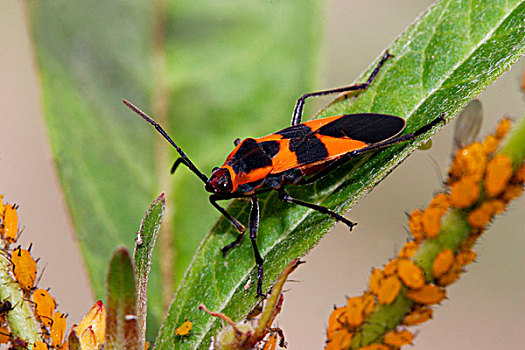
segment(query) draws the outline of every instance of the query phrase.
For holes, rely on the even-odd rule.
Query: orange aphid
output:
[[[47,290],[38,289],[33,292],[32,298],[36,306],[35,308],[35,312],[38,316],[43,324],[49,327],[51,326],[53,313],[56,307],[55,299],[51,296]]]
[[[407,330],[397,331],[392,330],[385,334],[383,338],[383,342],[388,345],[396,347],[400,347],[404,345],[407,345],[412,343],[414,337],[413,333]]]
[[[392,303],[398,295],[401,288],[401,283],[397,276],[393,275],[384,279],[380,286],[378,295],[377,295],[379,303],[383,305],[387,305]]]
[[[346,349],[350,346],[352,337],[352,333],[351,333],[346,329],[343,328],[332,333],[332,337],[328,339],[328,342],[325,347],[325,350],[335,350]]]
[[[327,338],[330,339],[333,333],[337,332],[336,331],[341,329],[346,322],[346,306],[342,306],[337,308],[333,310],[329,317],[327,333]]]
[[[489,135],[484,139],[483,143],[483,147],[484,151],[486,154],[490,154],[496,151],[497,147],[498,147],[499,141],[497,137],[493,135]]]
[[[276,334],[271,334],[264,346],[263,350],[275,350],[276,348],[278,337],[278,335]]]
[[[468,251],[463,251],[459,252],[456,256],[456,260],[460,265],[464,266],[469,264],[475,259],[477,255],[475,251],[471,250],[466,250]]]
[[[499,195],[505,188],[512,175],[513,171],[511,159],[507,156],[503,154],[496,154],[490,161],[487,166],[485,179],[484,183],[486,192],[489,197],[493,197]]]
[[[377,295],[382,281],[384,280],[385,276],[382,271],[381,269],[375,268],[374,268],[371,274],[369,284],[370,291]]]
[[[371,292],[365,292],[362,298],[363,298],[363,306],[364,304],[363,312],[364,316],[366,316],[370,315],[373,311],[376,304],[376,300],[374,294]]]
[[[17,240],[18,228],[18,214],[15,206],[11,204],[7,204],[4,209],[3,218],[3,227],[2,231],[3,233],[3,237],[7,243],[13,243]]]
[[[182,336],[189,334],[189,333],[191,330],[193,325],[191,321],[186,320],[184,323],[175,330],[175,335]]]
[[[468,222],[473,228],[484,229],[487,224],[489,223],[492,216],[492,211],[490,206],[485,201],[480,207],[470,212],[467,219]]]
[[[439,193],[433,198],[429,204],[429,207],[438,208],[442,210],[444,212],[446,212],[450,206],[450,201],[449,196],[445,193]]]
[[[402,282],[408,287],[412,289],[418,289],[422,287],[425,283],[424,274],[420,267],[416,265],[413,261],[406,259],[398,259],[398,275]]]
[[[450,193],[451,203],[455,208],[461,209],[466,208],[471,206],[478,200],[480,193],[480,187],[478,182],[474,180],[470,177],[466,177],[461,179],[453,184],[452,184]]]
[[[383,274],[384,272],[385,276],[390,276],[396,274],[397,270],[397,259],[392,259],[384,266],[383,270]]]
[[[493,215],[498,214],[504,211],[506,205],[504,201],[499,199],[494,199],[486,202],[490,207],[490,210]]]
[[[11,338],[11,334],[7,326],[1,326],[0,329],[0,344],[5,344],[9,342]]]
[[[33,350],[47,350],[48,348],[47,344],[45,342],[41,341],[38,341],[33,344]]]
[[[349,327],[358,327],[363,323],[364,317],[363,313],[364,309],[364,305],[362,297],[352,297],[347,300],[346,317],[346,321]]]
[[[431,305],[436,304],[442,301],[446,296],[446,291],[438,286],[429,284],[428,284],[417,290],[407,290],[407,297],[417,303],[427,305]]]
[[[460,276],[463,270],[462,271],[462,266],[459,262],[455,261],[447,272],[438,279],[438,285],[443,286],[447,286],[456,281]]]
[[[37,265],[35,261],[31,256],[29,250],[22,249],[20,246],[13,251],[11,256],[11,260],[13,264],[13,272],[16,279],[21,285],[23,289],[30,290],[33,288],[36,277]]]
[[[390,349],[387,345],[376,343],[359,348],[361,349],[358,350],[390,350]]]
[[[406,316],[404,318],[402,322],[404,326],[411,326],[423,323],[433,318],[433,311],[432,309],[428,307],[421,306],[416,308],[416,309]]]
[[[458,151],[449,172],[450,180],[446,183],[450,184],[458,179],[466,176],[471,177],[475,181],[480,181],[482,178],[484,173],[487,160],[487,156],[484,151],[483,147],[479,142],[475,142]]]
[[[66,329],[66,315],[60,312],[56,312],[53,316],[53,322],[51,326],[50,335],[51,340],[54,347],[57,348],[61,346],[64,336]]]
[[[438,235],[440,228],[440,224],[441,218],[444,213],[442,209],[433,207],[429,207],[423,212],[422,217],[422,222],[423,228],[425,233],[428,238],[434,238]]]
[[[496,137],[500,139],[504,137],[508,132],[511,129],[512,125],[511,121],[509,118],[505,118],[501,120],[497,127],[496,132]]]
[[[525,164],[519,168],[516,172],[514,176],[515,181],[522,183],[524,183],[525,181]]]
[[[415,238],[416,242],[420,242],[423,241],[424,237],[424,232],[422,224],[421,216],[422,214],[420,210],[419,209],[415,209],[409,216],[408,225],[409,225],[409,229],[414,238]]]
[[[433,277],[437,279],[449,271],[454,261],[454,254],[451,249],[447,249],[440,252],[436,257],[433,263],[432,267]]]
[[[523,188],[521,184],[514,184],[507,186],[503,194],[503,200],[507,202],[508,202],[520,196],[523,191]]]
[[[408,258],[412,257],[417,250],[419,246],[419,244],[415,241],[410,241],[406,243],[400,251],[398,255],[399,258]]]
[[[462,251],[466,251],[471,250],[477,241],[477,240],[479,237],[480,233],[479,232],[477,233],[472,233],[461,243],[460,250]]]

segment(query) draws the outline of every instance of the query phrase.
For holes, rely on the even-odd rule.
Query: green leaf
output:
[[[122,247],[117,249],[110,263],[107,280],[107,304],[106,333],[105,349],[132,349],[136,350],[143,349],[139,347],[139,332],[136,308],[136,292],[135,277],[130,255],[126,248]]]
[[[132,249],[132,236],[145,206],[161,191],[166,191],[169,202],[166,227],[172,231],[160,234],[163,261],[167,266],[161,279],[159,255],[155,254],[149,281],[148,332],[150,340],[157,333],[164,311],[163,298],[167,307],[175,289],[174,283],[180,280],[200,241],[218,214],[209,204],[201,183],[183,168],[168,180],[170,163],[177,156],[155,133],[120,102],[124,97],[157,118],[204,172],[221,163],[236,137],[256,133],[269,133],[288,120],[295,100],[300,93],[311,88],[319,51],[320,21],[318,0],[292,0],[280,2],[223,0],[138,1],[55,1],[27,0],[41,80],[44,110],[55,161],[76,232],[97,297],[103,297],[105,271],[113,250],[118,244]],[[172,283],[167,278],[172,271],[175,275]]]
[[[434,5],[391,45],[389,52],[396,56],[386,63],[372,87],[355,99],[340,100],[321,111],[320,117],[345,113],[370,112],[399,115],[407,119],[407,132],[413,131],[443,113],[449,118],[505,71],[525,53],[525,1],[466,1],[441,1]],[[222,217],[203,241],[182,284],[178,290],[156,344],[157,349],[206,349],[221,323],[204,317],[197,310],[198,304],[203,303],[210,309],[230,316],[234,321],[243,318],[257,303],[254,290],[255,267],[251,245],[246,242],[223,259],[219,249],[234,240],[237,231]],[[265,287],[269,286],[288,261],[304,254],[335,224],[333,220],[316,212],[299,207],[280,203],[275,194],[260,195],[262,220],[259,227],[258,244],[265,261]],[[293,189],[290,194],[306,201],[318,203],[340,212],[347,210],[361,197],[367,193],[417,147],[428,139],[434,131],[414,142],[400,144],[354,161],[312,185]],[[174,329],[186,318],[191,319],[194,325],[190,339],[184,340],[172,336]],[[245,224],[250,204],[235,200],[227,210]],[[357,80],[364,82],[370,71]]]
[[[139,339],[141,343],[138,348],[144,348],[144,343],[146,332],[147,298],[147,287],[153,250],[159,232],[165,209],[165,196],[163,192],[160,196],[155,199],[146,212],[137,235],[135,246],[133,261],[137,285],[137,317],[140,335]]]

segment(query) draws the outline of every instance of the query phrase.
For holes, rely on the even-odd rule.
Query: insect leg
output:
[[[212,194],[209,198],[210,203],[224,216],[233,224],[239,233],[241,237],[243,235],[245,231],[245,227],[238,221],[229,214],[225,209],[218,205],[216,201],[219,200],[223,200],[232,199],[230,198],[225,198]],[[238,240],[238,241],[242,240],[242,237],[239,238],[239,236],[236,241]],[[224,250],[223,253],[225,253]]]
[[[251,202],[252,206],[251,207],[249,222],[249,234],[251,242],[253,247],[255,259],[256,263],[258,267],[257,276],[257,295],[264,296],[262,292],[263,272],[263,259],[260,254],[257,245],[256,241],[259,223],[260,215],[259,204],[257,196],[251,196]]]
[[[306,202],[293,198],[285,192],[284,188],[280,188],[278,198],[285,202],[292,203],[312,209],[324,214],[328,215],[337,220],[347,225],[351,229],[357,224],[350,221],[339,214],[336,213],[325,207],[318,205]]]
[[[293,113],[291,126],[295,125],[300,124],[303,112],[304,105],[307,98],[318,96],[322,96],[326,95],[346,92],[353,91],[358,91],[367,89],[369,85],[373,82],[379,72],[382,65],[386,62],[388,58],[393,57],[387,50],[382,57],[378,64],[371,74],[368,79],[365,83],[357,84],[349,86],[333,89],[303,94],[297,101]]]

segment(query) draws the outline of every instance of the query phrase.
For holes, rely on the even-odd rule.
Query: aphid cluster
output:
[[[381,269],[373,269],[369,282],[369,289],[362,296],[349,298],[346,306],[335,308],[328,321],[326,349],[393,350],[412,343],[415,335],[405,327],[417,325],[431,319],[433,315],[432,306],[444,300],[446,296],[445,288],[458,279],[466,266],[477,257],[472,248],[477,239],[495,215],[505,210],[507,203],[521,194],[525,180],[525,164],[520,165],[516,171],[509,157],[500,153],[494,154],[511,125],[509,119],[504,119],[499,125],[495,134],[487,136],[483,142],[475,142],[460,149],[454,158],[447,182],[448,190],[436,195],[425,210],[417,209],[410,213],[408,224],[412,237],[399,252],[398,256],[390,261]],[[447,215],[454,215],[464,221],[468,228],[460,242],[454,246],[446,237],[447,233],[441,224]],[[371,339],[365,328],[379,325],[385,332],[375,331],[375,338]],[[403,303],[410,306],[403,315],[394,311]],[[400,321],[395,324],[383,327],[392,317]]]
[[[9,204],[4,204],[0,195],[0,215],[1,223],[0,228],[1,258],[7,261],[11,269],[12,283],[17,284],[21,295],[16,297],[16,302],[7,298],[1,301],[0,310],[0,344],[9,344],[14,347],[20,348],[29,344],[26,340],[20,338],[18,334],[13,334],[9,325],[10,319],[8,315],[12,312],[16,313],[26,310],[34,314],[40,328],[41,339],[33,342],[33,349],[41,350],[50,349],[65,349],[64,335],[66,330],[66,315],[56,310],[56,301],[47,290],[36,288],[37,276],[37,262],[31,254],[31,244],[26,250],[19,245],[11,250],[10,245],[16,243],[19,237],[17,205]]]

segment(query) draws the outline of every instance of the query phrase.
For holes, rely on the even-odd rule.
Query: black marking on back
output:
[[[355,114],[345,115],[319,128],[316,133],[320,135],[340,138],[345,137],[371,144],[383,141],[391,138],[397,135],[405,128],[405,120],[396,116],[368,113],[361,114]]]
[[[272,158],[278,153],[280,149],[280,145],[279,142],[275,141],[265,141],[260,143],[259,144],[259,145],[266,154],[271,158]]]
[[[324,144],[316,137],[311,133],[309,137],[301,138],[295,138],[291,139],[289,144],[290,150],[296,154],[297,158],[298,164],[305,164],[314,162],[319,161],[324,159],[328,156],[328,152]]]
[[[303,124],[299,124],[297,125],[291,126],[279,131],[274,134],[277,134],[282,135],[284,139],[302,138],[311,134],[311,128]]]
[[[232,168],[236,174],[245,173],[249,173],[250,171],[272,165],[271,159],[259,145],[256,140],[252,138],[249,138],[242,141],[241,145],[229,163],[228,163]]]

